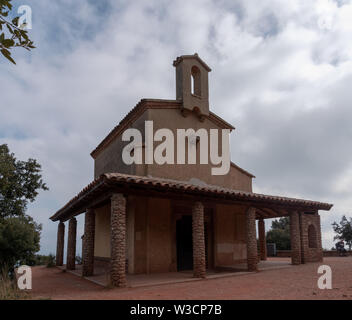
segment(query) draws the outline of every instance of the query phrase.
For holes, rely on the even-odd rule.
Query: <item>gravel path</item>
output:
[[[281,269],[263,271],[246,275],[174,284],[147,287],[115,289],[107,289],[74,275],[61,271],[57,268],[33,267],[33,289],[30,296],[35,299],[203,299],[330,299],[345,299],[352,300],[352,257],[326,257],[323,263],[313,263]],[[317,281],[320,275],[316,272],[321,264],[329,265],[332,269],[332,290],[322,290],[317,287]]]

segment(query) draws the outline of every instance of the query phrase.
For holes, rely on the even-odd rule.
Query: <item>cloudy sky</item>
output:
[[[237,128],[231,137],[233,161],[256,175],[254,191],[258,192],[306,198],[334,203],[334,208],[329,212],[321,212],[324,248],[331,248],[333,235],[330,224],[345,214],[351,217],[352,163],[351,141],[352,137],[352,109],[350,105],[352,94],[352,1],[248,0],[203,0],[195,1],[159,0],[132,1],[86,0],[14,0],[15,10],[20,4],[32,7],[33,29],[29,32],[37,48],[30,53],[17,50],[13,53],[17,67],[0,58],[0,143],[6,143],[19,159],[36,158],[42,165],[44,178],[51,191],[41,192],[36,202],[29,207],[29,214],[43,224],[41,253],[55,253],[57,225],[48,220],[50,216],[93,179],[93,161],[89,154],[100,141],[141,98],[175,98],[175,76],[171,61],[179,55],[196,53],[212,67],[210,78],[210,108]],[[79,237],[83,229],[83,219],[79,218]]]

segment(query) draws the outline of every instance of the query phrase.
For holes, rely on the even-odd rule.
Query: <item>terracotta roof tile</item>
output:
[[[160,178],[137,176],[118,173],[107,173],[102,175],[88,185],[62,208],[55,213],[50,219],[54,221],[60,220],[60,217],[70,213],[76,205],[86,197],[93,191],[107,186],[111,187],[119,185],[128,185],[130,188],[134,186],[156,187],[161,189],[160,191],[171,191],[183,190],[184,193],[195,194],[198,196],[217,195],[225,196],[227,200],[251,202],[252,201],[256,201],[269,202],[275,205],[283,206],[286,204],[291,204],[303,207],[312,207],[318,210],[330,210],[333,205],[316,201],[268,195],[236,190],[213,185],[199,186],[189,182]]]

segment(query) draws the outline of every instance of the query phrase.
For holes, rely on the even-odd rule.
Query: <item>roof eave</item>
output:
[[[213,186],[208,186],[208,190],[204,187],[196,186],[180,181],[176,181],[165,179],[150,178],[144,177],[112,173],[113,174],[103,174],[86,187],[75,197],[59,210],[50,218],[52,221],[67,220],[67,216],[77,214],[78,209],[83,206],[82,202],[87,201],[87,197],[95,191],[102,192],[99,188],[104,184],[109,188],[117,187],[122,188],[127,184],[134,186],[142,186],[146,188],[152,186],[158,192],[167,188],[176,193],[181,191],[192,196],[201,197],[206,196],[209,198],[220,199],[225,198],[231,201],[240,201],[255,205],[270,205],[283,206],[291,210],[295,208],[322,210],[330,211],[334,204],[323,203],[315,201],[258,194],[249,192],[245,192],[229,189]]]

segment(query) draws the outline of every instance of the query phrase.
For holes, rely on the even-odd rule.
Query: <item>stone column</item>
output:
[[[135,239],[135,205],[136,201],[135,198],[129,197],[127,200],[127,207],[126,228],[126,247],[127,255],[128,261],[127,259],[128,264],[126,268],[130,274],[134,274],[134,267]]]
[[[118,287],[126,287],[126,268],[125,264],[126,254],[126,201],[125,197],[121,194],[113,194],[111,198],[111,285]]]
[[[205,278],[206,274],[205,240],[204,233],[204,205],[200,202],[195,202],[192,208],[192,228],[193,250],[193,267],[194,277]]]
[[[247,265],[248,271],[257,271],[258,254],[257,249],[256,228],[256,220],[255,218],[256,212],[255,208],[251,207],[247,209],[246,216],[246,230],[247,258]]]
[[[322,262],[323,260],[323,253],[322,242],[321,229],[321,225],[320,216],[318,212],[316,214],[316,221],[317,221],[316,225],[318,230],[317,231],[317,243],[318,257],[318,261]]]
[[[308,227],[306,218],[304,212],[299,212],[299,216],[300,234],[300,250],[301,264],[304,264],[309,260],[308,255],[308,235],[307,231]]]
[[[263,260],[267,260],[267,253],[266,242],[265,227],[265,223],[263,218],[262,218],[258,220],[258,227],[259,239],[260,255],[260,259]]]
[[[65,226],[63,222],[60,222],[58,226],[57,239],[56,259],[56,266],[62,266],[63,264],[64,246],[64,240]]]
[[[75,218],[71,218],[69,221],[68,237],[67,252],[67,256],[66,269],[69,270],[74,270],[75,268],[76,247],[76,237],[77,225],[77,221]]]
[[[83,238],[83,251],[82,258],[83,262],[82,271],[82,276],[92,276],[94,272],[94,251],[95,229],[95,213],[93,209],[88,209],[85,215],[84,235]]]
[[[290,213],[290,228],[291,248],[291,260],[293,265],[297,265],[301,263],[301,247],[300,230],[299,217],[299,213],[296,211],[294,211]]]

